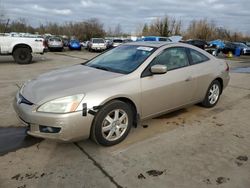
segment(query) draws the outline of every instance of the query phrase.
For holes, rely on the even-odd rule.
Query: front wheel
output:
[[[106,146],[111,146],[119,143],[124,140],[127,136],[131,128],[133,121],[133,113],[130,106],[126,103],[125,103],[121,101],[115,100],[108,103],[100,109],[100,110],[97,114],[94,120],[92,130],[92,135],[91,133],[92,139],[97,143]]]
[[[203,106],[207,108],[210,108],[215,106],[219,100],[222,88],[222,87],[219,81],[218,80],[214,80],[210,85],[208,89],[207,93],[204,100],[203,99],[202,106]]]
[[[32,59],[32,57],[31,50],[27,48],[23,47],[22,47],[15,49],[13,53],[13,57],[16,63],[17,62],[19,64],[27,64],[31,63]]]

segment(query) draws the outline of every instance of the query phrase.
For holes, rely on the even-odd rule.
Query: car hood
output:
[[[103,87],[111,81],[114,82],[113,79],[119,77],[123,76],[123,74],[115,73],[97,69],[82,65],[75,65],[73,66],[53,71],[43,74],[32,80],[25,83],[21,92],[21,93],[26,99],[35,104],[41,104],[48,101],[58,98],[78,94],[84,94],[89,91]]]

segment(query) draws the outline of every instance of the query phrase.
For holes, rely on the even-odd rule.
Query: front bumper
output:
[[[13,106],[19,118],[24,126],[28,126],[28,134],[36,137],[52,139],[60,141],[70,141],[68,142],[76,141],[84,139],[88,139],[90,135],[91,126],[93,118],[92,114],[87,114],[87,116],[82,116],[82,111],[64,114],[45,113],[37,112],[34,105],[28,105],[23,103],[19,104],[17,98],[18,98],[18,94],[13,103]],[[60,128],[60,131],[57,133],[49,133],[41,132],[41,127],[46,126],[54,128]]]

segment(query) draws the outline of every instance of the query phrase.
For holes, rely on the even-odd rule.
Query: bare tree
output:
[[[144,24],[144,26],[142,30],[143,35],[147,36],[148,35],[152,35],[163,36],[167,37],[171,35],[177,35],[181,34],[181,30],[182,22],[175,19],[176,18],[171,18],[167,16],[166,16],[162,18],[157,18],[154,20],[148,25],[149,24]]]
[[[119,24],[118,23],[114,29],[113,35],[116,37],[118,37],[122,35],[122,29],[120,23]]]
[[[149,33],[149,28],[147,23],[145,23],[142,30],[142,34],[143,36],[147,36]]]
[[[6,17],[6,12],[3,5],[2,0],[0,0],[0,33],[6,32],[5,31],[5,29],[8,22],[8,19]]]

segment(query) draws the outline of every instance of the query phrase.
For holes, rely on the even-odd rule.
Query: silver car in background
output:
[[[136,42],[125,44],[104,53],[85,63],[57,70],[43,74],[32,80],[25,83],[17,94],[14,103],[15,110],[19,118],[28,128],[28,134],[32,136],[67,141],[74,141],[84,139],[91,137],[96,143],[106,146],[117,144],[126,138],[132,126],[137,124],[139,121],[154,117],[185,107],[191,104],[201,103],[205,107],[211,108],[216,105],[224,88],[228,85],[229,79],[229,68],[227,63],[214,57],[203,50],[193,46],[183,43],[149,42]]]
[[[107,46],[106,48],[106,43],[104,39],[100,38],[92,38],[88,43],[88,50],[91,51],[102,51],[106,50]]]
[[[64,47],[64,44],[62,39],[58,37],[50,37],[47,41],[48,49],[51,51],[63,51]]]

